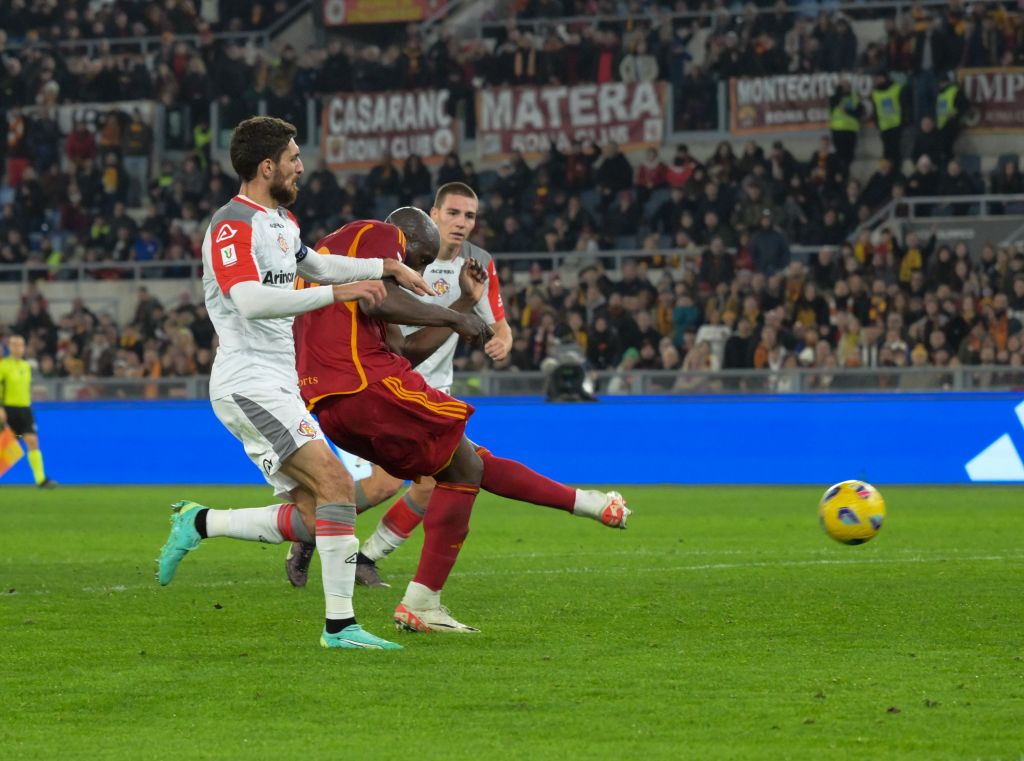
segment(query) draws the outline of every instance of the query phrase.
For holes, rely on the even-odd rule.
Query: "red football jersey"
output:
[[[353,301],[334,305],[297,316],[294,323],[297,370],[302,397],[311,410],[320,399],[334,395],[356,393],[384,377],[401,374],[410,368],[409,362],[388,348],[386,322],[364,315]],[[357,220],[346,225],[322,239],[316,246],[318,254],[405,260],[406,240],[404,234],[395,226],[372,220]],[[299,288],[311,285],[300,281]]]

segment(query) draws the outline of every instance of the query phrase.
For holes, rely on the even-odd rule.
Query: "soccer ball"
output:
[[[850,545],[863,544],[876,536],[882,527],[886,512],[884,501],[881,495],[873,486],[862,481],[851,480],[832,485],[824,494],[819,505],[819,516],[822,527],[829,536],[839,542]]]

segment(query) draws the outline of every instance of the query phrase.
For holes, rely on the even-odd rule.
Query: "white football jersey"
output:
[[[436,295],[419,297],[422,301],[443,306],[450,306],[462,296],[458,276],[468,256],[480,262],[488,276],[484,295],[477,303],[473,311],[487,324],[492,325],[505,317],[500,291],[500,285],[493,259],[488,252],[466,241],[457,255],[451,260],[437,259],[424,270],[423,277]],[[421,374],[430,386],[446,392],[450,390],[453,379],[453,363],[459,336],[453,333],[436,351],[414,368]],[[420,326],[402,326],[403,336],[419,331]]]
[[[271,388],[296,389],[298,384],[292,328],[293,317],[250,320],[241,315],[228,293],[238,282],[255,281],[267,286],[290,290],[294,288],[298,252],[302,250],[299,228],[293,216],[285,208],[270,210],[238,194],[214,214],[204,240],[202,250],[204,271],[203,280],[205,303],[219,339],[219,346],[210,377],[210,398],[215,399],[254,388]]]

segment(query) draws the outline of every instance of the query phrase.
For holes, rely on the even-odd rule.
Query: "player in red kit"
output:
[[[440,233],[441,244],[437,258],[420,273],[433,289],[432,295],[419,297],[421,301],[448,306],[459,311],[473,311],[491,327],[495,334],[483,348],[493,360],[503,359],[511,345],[511,333],[504,314],[495,262],[489,253],[467,241],[477,221],[478,198],[470,186],[455,182],[439,187],[430,214]],[[578,517],[587,517],[610,527],[624,529],[630,513],[621,494],[574,488],[553,481],[515,461],[504,459],[482,449],[477,451],[485,466],[481,489],[511,499],[557,509]],[[375,564],[402,545],[423,519],[433,488],[433,479],[426,475],[417,481],[386,511],[373,534],[362,544],[357,557],[356,583],[374,587],[387,587]],[[403,353],[431,387],[449,393],[453,377],[453,363],[458,336],[442,328],[401,327],[406,342]],[[405,483],[377,465],[373,466],[371,475],[356,483],[356,505],[358,514],[398,492]],[[285,563],[287,577],[294,586],[304,586],[315,545],[297,541],[291,545]],[[412,341],[428,355],[424,360],[408,351]],[[431,343],[422,341],[419,333],[430,333]],[[478,274],[463,278],[467,268]]]
[[[440,604],[440,594],[468,532],[469,517],[480,484],[482,465],[473,445],[464,437],[465,424],[474,408],[428,386],[404,357],[391,350],[388,337],[401,342],[400,331],[387,323],[412,324],[450,328],[468,339],[487,340],[492,332],[480,318],[420,301],[390,282],[386,299],[378,305],[325,310],[314,319],[295,320],[296,358],[301,394],[328,437],[343,449],[380,465],[399,478],[412,479],[432,473],[438,481],[424,524],[425,539],[417,572],[395,612],[396,623],[414,630],[477,631],[453,619]],[[360,258],[389,258],[409,262],[417,270],[436,257],[440,242],[437,229],[425,213],[407,207],[392,214],[393,225],[370,220],[349,223],[317,244],[318,252]]]
[[[513,481],[522,482],[519,491],[535,492],[539,503],[558,501],[575,491],[539,476],[515,461],[496,458],[471,443],[463,433],[473,407],[427,385],[410,364],[435,351],[452,329],[465,337],[487,340],[491,330],[477,317],[423,302],[390,283],[386,299],[375,307],[330,308],[295,321],[298,371],[302,396],[317,415],[323,431],[337,446],[380,466],[398,478],[411,480],[430,474],[438,481],[426,509],[424,546],[416,574],[394,614],[398,627],[416,631],[477,632],[452,618],[440,603],[440,592],[468,532],[469,514],[482,481],[487,480],[495,493],[508,493]],[[431,219],[417,209],[403,208],[388,217],[395,227],[377,222],[354,222],[322,240],[316,248],[322,253],[353,256],[387,257],[390,251],[419,271],[437,254],[438,232]],[[396,324],[433,326],[403,337]],[[486,280],[481,269],[478,281]]]

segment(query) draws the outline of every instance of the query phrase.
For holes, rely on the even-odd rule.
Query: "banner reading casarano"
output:
[[[424,90],[416,91],[357,94],[339,94],[326,98],[323,111],[322,132],[322,149],[328,166],[334,171],[366,168],[378,163],[386,153],[400,162],[414,153],[426,162],[436,161],[457,148],[457,132],[452,118],[448,112],[449,90]]]

